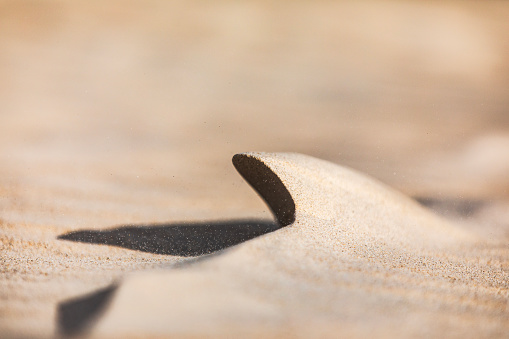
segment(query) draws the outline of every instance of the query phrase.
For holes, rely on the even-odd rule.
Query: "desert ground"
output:
[[[318,1],[277,2],[261,1],[1,1],[0,6],[0,338],[48,338],[64,336],[119,337],[507,337],[509,333],[509,34],[509,3],[502,1]],[[252,180],[251,167],[244,169],[265,204],[231,163],[233,155],[249,151],[250,165],[269,168]],[[295,204],[295,220],[286,222],[277,212],[285,189]],[[272,197],[258,182],[282,182],[280,193]],[[304,154],[323,161],[288,154]]]

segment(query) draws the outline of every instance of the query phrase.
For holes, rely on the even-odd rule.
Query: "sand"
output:
[[[489,242],[457,225],[434,215],[411,199],[374,180],[348,169],[304,155],[281,153],[245,153],[234,156],[234,163],[241,173],[267,202],[281,228],[213,255],[173,270],[127,276],[104,291],[67,302],[59,308],[60,323],[66,333],[73,334],[87,327],[74,321],[79,311],[88,308],[79,318],[97,322],[89,332],[93,337],[188,336],[234,336],[305,337],[318,335],[324,337],[378,335],[396,337],[439,337],[445,333],[451,337],[504,336],[509,329],[508,316],[507,272],[503,269],[504,259],[486,257],[487,248],[497,248],[505,243]]]
[[[65,333],[97,337],[160,336],[369,337],[507,337],[509,213],[509,48],[507,41],[509,7],[504,1],[449,1],[432,3],[421,1],[310,2],[279,3],[222,1],[218,3],[157,1],[110,2],[45,0],[34,2],[0,1],[0,338],[51,338]],[[231,166],[232,156],[250,150],[269,152],[237,156]],[[245,181],[265,198],[260,199]]]

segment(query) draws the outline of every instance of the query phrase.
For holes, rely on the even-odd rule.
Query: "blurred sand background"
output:
[[[467,222],[492,228],[492,237],[509,240],[509,4],[504,1],[467,2],[383,1],[341,2],[193,1],[0,1],[0,335],[52,337],[55,333],[55,305],[64,299],[96,290],[130,271],[156,268],[185,259],[108,247],[57,241],[56,236],[77,229],[103,229],[119,225],[252,217],[272,218],[264,205],[236,173],[230,161],[232,155],[242,151],[299,152],[358,169],[411,196],[423,199],[442,213],[459,215],[463,205],[469,210]],[[509,267],[508,248],[504,248],[505,267]]]

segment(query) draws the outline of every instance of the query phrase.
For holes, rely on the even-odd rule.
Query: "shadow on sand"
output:
[[[58,239],[86,243],[108,245],[157,254],[187,257],[196,257],[191,260],[200,260],[213,253],[276,230],[282,227],[292,224],[295,220],[295,204],[291,195],[281,180],[264,162],[249,154],[236,154],[232,160],[234,165],[241,175],[260,195],[265,201],[273,213],[277,221],[246,219],[208,222],[178,223],[154,225],[128,225],[106,230],[84,230],[72,232],[58,236]],[[117,285],[113,285],[107,288],[83,297],[62,302],[58,305],[57,314],[58,329],[60,334],[64,336],[80,335],[90,329],[94,322],[107,306],[117,289]]]
[[[470,218],[476,215],[486,204],[484,200],[467,199],[441,198],[431,197],[413,197],[417,202],[438,214],[446,217],[459,218]]]
[[[58,239],[94,244],[100,244],[116,246],[134,250],[164,255],[191,257],[206,255],[235,245],[276,230],[280,227],[275,222],[266,220],[243,220],[238,220],[150,225],[124,226],[106,230],[85,230],[72,232],[58,236]],[[107,306],[117,288],[116,284],[82,297],[61,302],[58,306],[57,313],[58,330],[61,336],[68,337],[83,334]]]
[[[151,225],[124,226],[107,230],[85,230],[72,232],[58,236],[59,240],[67,240],[85,243],[110,245],[135,250],[157,254],[189,257],[209,254],[243,242],[278,229],[278,225],[274,221],[260,220],[247,220],[236,220],[205,222],[183,223]]]
[[[114,294],[117,289],[117,285],[112,285],[88,295],[62,302],[58,305],[57,312],[57,318],[59,334],[64,337],[68,337],[83,333],[99,316],[111,300]]]

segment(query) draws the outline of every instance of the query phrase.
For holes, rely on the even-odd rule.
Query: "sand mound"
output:
[[[349,241],[359,244],[375,243],[379,246],[402,247],[410,251],[430,246],[449,245],[472,238],[466,232],[434,216],[413,201],[383,184],[354,171],[331,163],[300,154],[245,153],[237,155],[233,158],[233,163],[242,175],[265,200],[281,224],[285,226],[295,221],[296,225],[310,229],[323,235],[326,242],[339,242],[345,244]],[[279,178],[279,183],[271,177]]]
[[[379,336],[420,336],[439,335],[475,337],[482,335],[501,335],[508,330],[507,275],[501,263],[502,258],[491,257],[487,260],[487,249],[468,232],[435,216],[408,198],[386,186],[351,170],[300,154],[245,153],[234,156],[233,163],[240,173],[266,201],[282,228],[231,248],[218,255],[212,255],[174,270],[129,276],[116,287],[61,304],[59,311],[61,330],[70,334],[79,332],[86,324],[73,323],[72,316],[82,310],[84,305],[93,311],[79,316],[87,322],[105,312],[91,332],[95,336],[210,336],[239,335],[279,337],[284,336],[366,336],[375,333]]]

